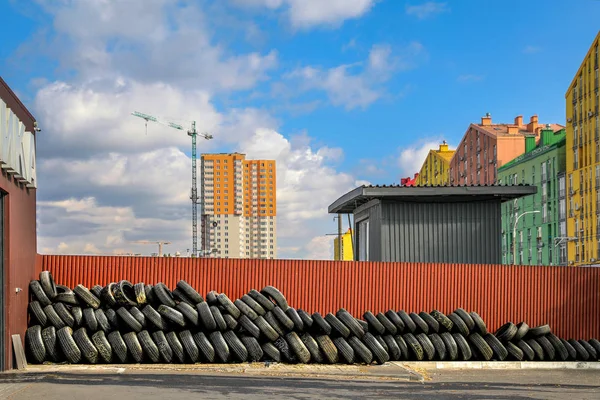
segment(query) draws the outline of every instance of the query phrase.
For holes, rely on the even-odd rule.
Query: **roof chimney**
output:
[[[514,121],[514,124],[520,127],[523,125],[523,117],[524,116],[520,115],[516,117]]]
[[[407,185],[406,184],[408,178],[401,178],[401,186]]]
[[[507,128],[507,133],[510,135],[515,135],[519,133],[519,126],[513,125],[508,125]]]
[[[489,112],[485,114],[487,115],[481,118],[481,125],[484,126],[488,126],[492,125],[492,122],[491,115]]]
[[[439,146],[439,152],[447,152],[448,150],[448,145],[446,141],[444,140]]]
[[[538,117],[537,115],[533,115],[530,119],[530,123],[527,126],[527,131],[530,132],[535,133],[537,132],[538,124]]]

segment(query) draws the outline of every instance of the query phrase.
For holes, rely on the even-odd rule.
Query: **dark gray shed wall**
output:
[[[381,208],[381,200],[373,200],[357,209],[354,215],[354,231],[356,234],[354,249],[355,249],[354,259],[358,261],[357,253],[359,245],[359,235],[363,234],[357,229],[359,221],[360,222],[367,218],[369,219],[369,261],[381,260],[382,254],[382,236],[381,223],[382,219]]]
[[[356,222],[367,216],[370,218],[370,233],[369,248],[371,261],[385,261],[459,263],[497,264],[501,262],[501,212],[500,201],[490,200],[481,202],[431,203],[397,202],[393,201],[373,201],[363,206],[355,216]]]

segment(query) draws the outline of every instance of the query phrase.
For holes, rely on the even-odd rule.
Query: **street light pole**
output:
[[[518,215],[515,221],[513,229],[513,265],[516,265],[516,253],[517,255],[516,246],[516,235],[517,225],[520,218],[525,215],[530,214],[536,213],[540,213],[539,209],[534,211],[528,211],[521,213],[523,214]]]

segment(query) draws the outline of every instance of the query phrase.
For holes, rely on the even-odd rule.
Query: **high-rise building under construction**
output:
[[[244,154],[234,153],[230,154],[201,154],[201,239],[203,254],[209,257],[232,258],[268,258],[272,259],[277,257],[276,222],[276,166],[274,160],[246,160]]]

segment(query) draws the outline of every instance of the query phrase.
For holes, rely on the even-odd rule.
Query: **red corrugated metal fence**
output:
[[[51,271],[57,282],[72,287],[80,283],[88,287],[98,284],[103,285],[123,279],[150,284],[163,282],[172,289],[178,280],[185,279],[203,295],[211,290],[225,293],[233,299],[240,297],[251,289],[260,289],[266,285],[273,285],[283,292],[292,306],[311,312],[328,313],[343,307],[356,316],[361,316],[367,310],[374,312],[403,309],[408,312],[439,310],[447,314],[458,307],[478,312],[493,331],[506,321],[519,322],[525,320],[530,326],[549,323],[554,332],[564,338],[587,339],[600,336],[600,268],[443,264],[352,262],[297,260],[260,260],[79,256],[42,255],[38,263],[39,268]]]

